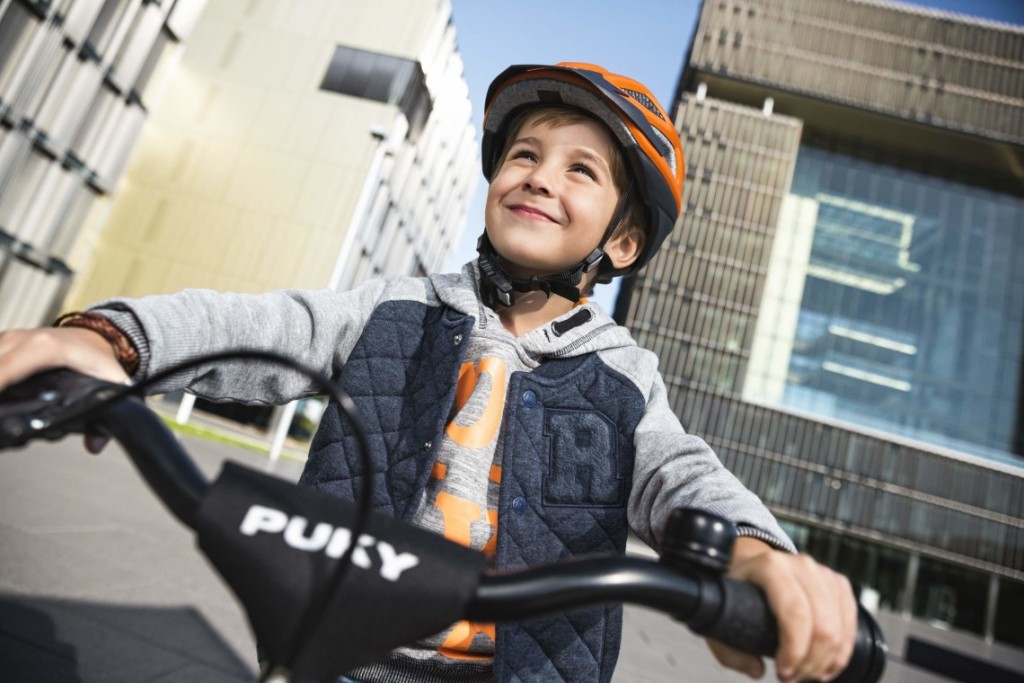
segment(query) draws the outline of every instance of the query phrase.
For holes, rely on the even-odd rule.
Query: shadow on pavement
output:
[[[197,611],[191,608],[127,606],[79,601],[71,601],[0,594],[0,676],[3,680],[48,683],[88,683],[93,681],[139,683],[158,680],[162,683],[177,681],[253,681],[255,667],[243,662]]]

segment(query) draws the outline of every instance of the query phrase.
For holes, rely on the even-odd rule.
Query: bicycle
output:
[[[371,512],[367,494],[355,504],[228,461],[213,484],[209,484],[173,435],[137,395],[143,387],[114,385],[66,370],[56,370],[38,374],[0,394],[0,450],[42,439],[55,440],[73,433],[103,433],[119,441],[152,490],[179,521],[196,532],[199,546],[241,602],[266,660],[259,680],[308,681],[329,680],[396,647],[436,633],[457,620],[512,621],[598,603],[629,602],[659,610],[686,624],[692,631],[758,655],[771,656],[777,649],[775,622],[762,593],[756,587],[724,577],[736,531],[730,523],[698,511],[676,510],[665,531],[661,560],[621,556],[579,558],[515,572],[497,573],[485,570],[484,555],[390,517]],[[884,671],[887,649],[883,635],[871,615],[860,607],[858,631],[851,663],[836,681],[864,683],[878,681]],[[242,352],[211,356],[195,363],[247,357],[282,363],[311,376],[335,399],[353,425],[364,450],[366,443],[350,400],[323,376],[277,354]],[[148,380],[153,382],[184,368],[179,366]]]

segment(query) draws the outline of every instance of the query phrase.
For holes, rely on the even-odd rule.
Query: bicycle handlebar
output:
[[[511,621],[601,603],[620,602],[641,605],[663,612],[686,624],[692,631],[752,654],[772,658],[778,649],[777,626],[763,593],[754,585],[699,570],[687,572],[642,558],[622,556],[562,560],[556,564],[509,573],[485,575],[466,610],[466,618],[475,621]],[[871,615],[858,605],[859,615],[854,652],[846,669],[834,680],[840,683],[878,681],[883,673],[887,648],[881,631]]]
[[[327,582],[341,553],[299,551],[281,542],[285,521],[299,518],[330,525],[343,542],[355,515],[352,503],[229,463],[212,487],[163,423],[129,389],[62,370],[43,373],[0,394],[0,450],[41,438],[54,440],[73,432],[105,433],[119,441],[152,490],[180,521],[196,531],[202,548],[243,603],[260,642],[273,662],[288,662],[295,680],[322,680],[408,642],[435,633],[456,620],[511,621],[597,604],[627,602],[651,607],[687,624],[695,632],[756,655],[773,656],[777,649],[777,627],[763,594],[753,585],[735,581],[697,563],[663,556],[662,562],[623,556],[577,558],[535,568],[500,573],[484,572],[483,555],[392,518],[374,513],[360,539],[348,539],[349,545],[375,545],[378,568],[366,552],[359,566],[379,570],[350,572],[340,587]],[[860,607],[857,638],[850,664],[836,681],[870,683],[882,677],[887,649],[881,631],[871,616]],[[317,632],[299,642],[293,637],[309,601],[321,599],[326,607]],[[387,614],[380,604],[392,605],[397,618],[369,629],[362,623],[356,631],[344,616],[371,608]]]

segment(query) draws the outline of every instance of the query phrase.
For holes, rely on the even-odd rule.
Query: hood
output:
[[[587,302],[576,307],[559,317],[517,338],[518,342],[529,355],[535,358],[569,357],[618,348],[637,346],[628,331],[620,326],[595,302]],[[483,304],[480,294],[480,275],[477,263],[474,259],[465,265],[459,274],[431,275],[429,279],[439,299],[453,309],[476,318],[477,327],[490,330],[503,330],[497,313]]]

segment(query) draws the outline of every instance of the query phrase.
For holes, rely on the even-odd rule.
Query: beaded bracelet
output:
[[[74,327],[88,329],[102,336],[112,347],[115,357],[129,376],[133,375],[139,366],[140,360],[138,352],[131,340],[105,316],[91,312],[74,311],[64,314],[57,318],[53,325],[55,327]]]

